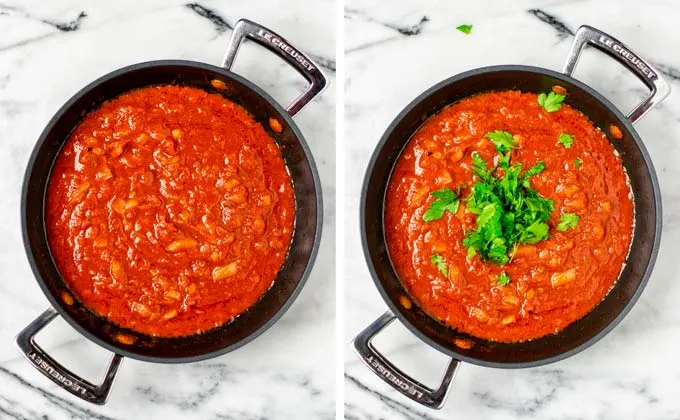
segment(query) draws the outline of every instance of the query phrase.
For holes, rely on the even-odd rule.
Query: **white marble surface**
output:
[[[660,0],[643,2],[612,0],[558,1],[521,0],[512,2],[406,1],[395,2],[348,0],[345,13],[346,46],[345,109],[346,196],[338,198],[346,213],[345,312],[345,406],[347,419],[656,419],[680,419],[680,363],[677,356],[680,343],[680,276],[677,256],[680,251],[680,57],[677,53],[680,37],[677,22],[680,3]],[[451,395],[442,412],[424,409],[396,393],[361,364],[350,348],[350,339],[387,308],[372,283],[362,255],[358,230],[359,192],[367,162],[383,131],[402,108],[419,93],[439,81],[467,69],[496,64],[528,64],[560,70],[577,26],[587,24],[606,30],[663,68],[674,90],[668,100],[637,124],[657,170],[662,191],[664,220],[661,249],[654,272],[643,296],[625,320],[601,342],[568,360],[539,368],[520,370],[495,370],[466,364],[461,367]],[[582,58],[575,76],[595,87],[623,109],[628,111],[645,92],[640,82],[604,56],[590,51]],[[407,371],[433,386],[438,380],[447,357],[422,344],[402,326],[393,326],[376,344]],[[456,25],[472,23],[475,27],[469,37],[455,30]]]
[[[125,65],[154,59],[179,58],[219,64],[231,31],[228,27],[243,16],[272,28],[319,60],[334,83],[335,64],[334,1],[295,0],[286,2],[248,1],[173,0],[96,2],[76,0],[41,1],[7,0],[0,2],[0,197],[0,317],[0,419],[253,419],[334,418],[334,391],[334,261],[335,175],[334,159],[335,103],[334,86],[295,118],[313,150],[322,180],[325,205],[324,235],[316,265],[301,295],[281,320],[255,341],[230,354],[201,363],[181,365],[161,365],[125,360],[107,406],[99,407],[83,403],[50,382],[25,362],[14,347],[13,336],[48,306],[31,273],[23,250],[20,231],[19,197],[24,168],[32,147],[48,119],[72,94],[97,77]],[[62,321],[55,321],[37,340],[75,371],[96,382],[100,378],[110,354],[86,340]],[[305,87],[304,79],[266,51],[248,43],[239,55],[235,69],[285,103],[293,98]]]

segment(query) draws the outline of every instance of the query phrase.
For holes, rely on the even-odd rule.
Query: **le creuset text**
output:
[[[366,357],[366,361],[376,368],[380,375],[384,376],[386,378],[391,382],[403,390],[410,394],[415,396],[420,399],[423,397],[423,393],[418,390],[414,387],[395,376],[391,371],[386,368],[376,359],[372,356]]]
[[[269,42],[274,46],[284,51],[298,62],[304,66],[308,70],[313,70],[315,67],[301,54],[293,48],[279,38],[272,34],[263,30],[258,30],[258,35]]]
[[[72,389],[80,394],[85,395],[88,390],[56,371],[55,371],[53,367],[45,361],[35,352],[31,352],[26,356],[35,362],[40,368],[50,376],[56,379],[61,383],[67,387]]]
[[[637,67],[647,78],[652,79],[656,78],[657,76],[642,60],[633,53],[624,47],[618,44],[613,40],[604,36],[600,36],[599,42],[611,48],[618,54],[623,57]]]

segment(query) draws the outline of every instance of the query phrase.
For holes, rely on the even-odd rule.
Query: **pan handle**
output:
[[[222,68],[231,69],[241,43],[247,38],[252,40],[279,56],[301,74],[310,84],[306,91],[299,96],[285,110],[292,116],[302,110],[309,102],[323,91],[328,83],[327,77],[322,73],[317,65],[306,55],[294,47],[282,37],[261,25],[246,19],[241,19],[236,23],[222,63]]]
[[[53,308],[49,308],[20,332],[16,338],[16,343],[23,356],[40,372],[62,388],[82,399],[91,403],[102,405],[106,403],[120,364],[123,357],[114,353],[106,372],[103,382],[99,385],[95,385],[83,379],[64,367],[41,349],[34,340],[37,333],[50,323],[58,314]]]
[[[628,117],[632,123],[636,122],[655,106],[663,101],[670,94],[670,87],[666,80],[662,78],[659,71],[621,42],[607,34],[593,27],[583,25],[577,31],[565,64],[563,72],[571,77],[574,71],[584,47],[589,44],[600,50],[618,61],[634,74],[651,90],[651,94],[630,112]]]
[[[438,388],[433,390],[407,375],[389,361],[372,345],[372,341],[381,331],[395,320],[395,315],[388,311],[381,316],[360,333],[354,340],[355,350],[363,362],[377,375],[404,396],[429,408],[438,409],[442,408],[452,384],[460,362],[452,358],[446,369]]]

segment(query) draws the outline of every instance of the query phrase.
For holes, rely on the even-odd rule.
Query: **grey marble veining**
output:
[[[677,261],[680,244],[680,56],[676,53],[680,35],[676,22],[680,7],[677,2],[658,0],[644,2],[605,0],[523,0],[512,2],[492,2],[408,1],[394,2],[348,0],[345,11],[346,51],[345,96],[346,127],[344,136],[346,196],[339,198],[349,226],[358,226],[359,194],[368,160],[381,135],[400,110],[425,89],[446,78],[469,69],[496,64],[525,64],[560,70],[577,27],[584,23],[597,27],[619,39],[656,65],[670,82],[674,93],[657,109],[651,111],[636,127],[646,144],[657,171],[662,191],[664,224],[660,252],[654,272],[644,294],[623,322],[601,342],[571,358],[545,367],[517,370],[488,369],[467,364],[461,366],[450,397],[442,411],[427,410],[399,395],[361,364],[350,347],[350,339],[387,309],[374,286],[363,258],[358,229],[346,229],[345,344],[345,418],[358,420],[447,419],[680,419],[680,400],[676,397],[680,384],[680,364],[676,356],[680,340],[680,311],[676,310],[680,295],[680,268]],[[644,86],[620,66],[604,56],[589,49],[582,58],[574,76],[599,90],[623,110],[629,111],[646,94]],[[376,345],[400,367],[432,387],[437,383],[448,358],[416,339],[404,326],[394,325]],[[461,24],[474,24],[471,35],[465,35],[454,28]]]
[[[300,296],[279,322],[255,341],[225,356],[199,363],[180,365],[162,365],[124,360],[107,406],[99,407],[84,403],[54,385],[21,359],[13,344],[13,336],[49,305],[31,274],[22,246],[19,216],[19,195],[25,164],[37,138],[50,117],[74,93],[99,76],[129,64],[163,58],[179,58],[219,64],[234,23],[242,16],[269,26],[315,58],[334,82],[335,65],[334,1],[293,0],[277,6],[265,1],[141,1],[89,2],[77,0],[8,0],[0,2],[0,197],[0,343],[0,419],[244,419],[335,418],[334,367],[330,361],[334,352],[334,220],[335,90],[333,86],[295,118],[313,151],[322,181],[325,210],[323,240],[314,270]],[[66,365],[92,381],[98,381],[111,354],[86,340],[61,320],[55,321],[37,338],[40,344]],[[260,85],[280,102],[288,103],[305,87],[305,81],[279,59],[250,43],[243,46],[233,70]]]

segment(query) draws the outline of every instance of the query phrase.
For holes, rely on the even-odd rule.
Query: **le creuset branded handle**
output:
[[[50,323],[58,314],[53,308],[49,308],[20,332],[16,338],[16,343],[24,357],[37,369],[59,386],[76,396],[91,403],[102,405],[106,403],[120,364],[123,357],[114,353],[106,372],[104,379],[100,385],[95,385],[83,379],[64,367],[41,349],[34,340],[37,333]]]
[[[385,328],[396,319],[395,315],[388,311],[381,316],[354,338],[354,347],[361,360],[378,376],[403,395],[423,405],[433,409],[440,409],[444,404],[460,362],[454,359],[449,362],[438,388],[433,390],[407,375],[385,358],[372,344],[372,340]]]
[[[661,76],[659,71],[621,42],[607,34],[593,27],[583,25],[577,31],[566,61],[563,72],[571,77],[574,71],[584,47],[589,44],[600,50],[618,61],[633,73],[651,90],[651,94],[630,112],[628,117],[633,124],[655,106],[663,101],[670,94],[670,86]]]
[[[282,37],[270,30],[249,20],[241,19],[234,25],[233,33],[225,54],[222,64],[225,69],[231,69],[240,46],[246,37],[252,40],[276,54],[299,72],[310,84],[307,90],[298,97],[286,109],[291,116],[295,115],[305,107],[309,102],[323,91],[328,84],[328,80],[315,63],[306,55],[294,47]]]

